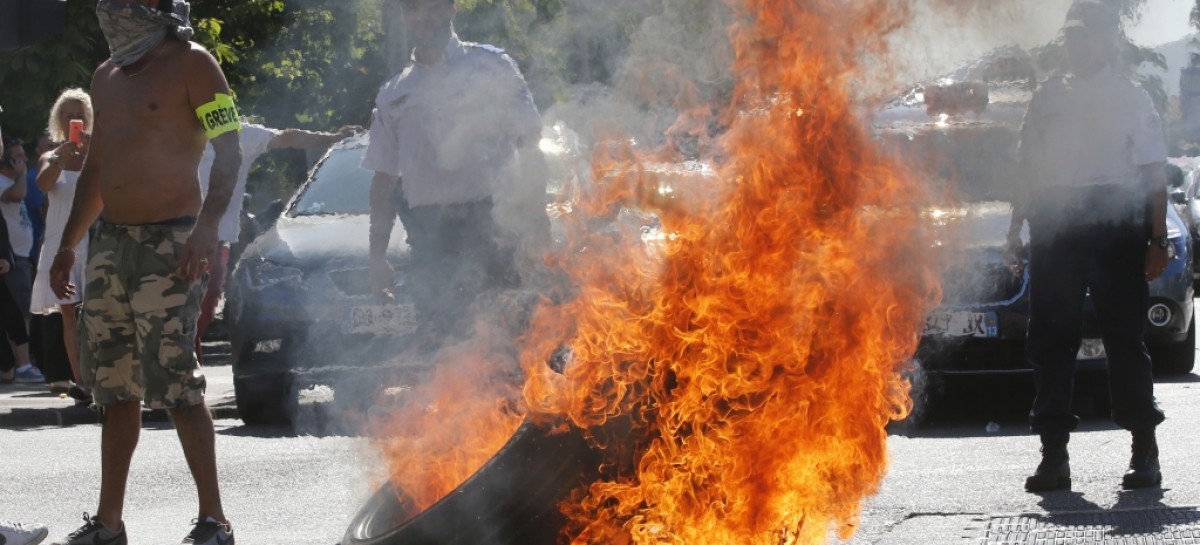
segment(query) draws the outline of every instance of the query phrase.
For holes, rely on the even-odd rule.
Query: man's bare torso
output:
[[[145,224],[198,214],[202,203],[197,168],[206,138],[189,99],[187,80],[190,55],[205,55],[199,46],[168,38],[157,50],[152,50],[139,62],[123,70],[107,61],[97,72],[91,91],[95,112],[97,138],[92,141],[92,155],[101,159],[97,169],[103,206],[102,219],[117,224]]]

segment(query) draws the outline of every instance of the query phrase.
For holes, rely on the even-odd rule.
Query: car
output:
[[[875,120],[875,130],[894,152],[910,160],[915,170],[929,176],[933,190],[947,197],[941,205],[925,211],[937,245],[932,254],[942,263],[943,298],[939,306],[929,313],[915,358],[914,374],[938,385],[955,376],[1032,375],[1025,353],[1029,308],[1027,267],[1019,275],[1005,258],[1006,237],[1012,215],[1013,177],[1020,176],[1015,154],[1020,127],[1033,87],[1033,68],[1019,71],[1023,77],[1008,81],[952,81],[949,77],[911,91],[890,103]],[[1163,275],[1150,284],[1150,304],[1147,310],[1145,341],[1157,373],[1185,373],[1193,370],[1195,353],[1193,231],[1177,206],[1168,206],[1169,266]],[[1104,370],[1105,355],[1090,297],[1086,301],[1083,341],[1077,355],[1080,373]],[[963,77],[995,73],[986,59],[956,75]],[[937,96],[941,104],[974,104],[972,108],[947,111],[925,103],[925,96]],[[996,64],[1018,67],[1029,60],[1002,50]],[[954,94],[968,94],[970,100],[953,100]],[[1026,227],[1021,237],[1027,244],[1030,238]],[[927,93],[929,87],[940,89],[935,93]],[[1022,259],[1029,259],[1026,245]]]
[[[1187,226],[1193,240],[1200,240],[1200,188],[1197,178],[1200,177],[1200,158],[1190,157],[1171,158],[1168,168],[1168,184],[1170,201],[1177,210]],[[1195,289],[1200,289],[1200,255],[1193,253],[1193,283]]]
[[[225,316],[229,323],[235,396],[240,416],[248,424],[287,424],[295,413],[297,390],[316,383],[332,384],[348,365],[356,369],[388,359],[377,356],[383,351],[398,351],[414,336],[418,320],[404,280],[410,257],[402,224],[397,222],[390,239],[387,257],[395,268],[398,288],[392,301],[370,293],[368,275],[369,188],[373,174],[358,167],[370,135],[360,134],[336,144],[319,160],[273,226],[246,247],[228,282]]]

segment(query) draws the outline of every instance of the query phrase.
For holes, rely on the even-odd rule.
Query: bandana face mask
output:
[[[163,41],[168,33],[172,33],[178,38],[185,41],[189,40],[193,34],[189,19],[190,6],[186,1],[174,0],[172,12],[166,12],[137,4],[100,0],[97,4],[96,11],[99,25],[109,45],[112,62],[118,66],[127,66],[136,62],[147,52]]]

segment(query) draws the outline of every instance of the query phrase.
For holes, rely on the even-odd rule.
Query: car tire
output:
[[[1194,368],[1196,345],[1196,330],[1195,317],[1193,316],[1189,324],[1186,338],[1179,342],[1161,346],[1152,346],[1148,348],[1155,371],[1164,374],[1183,374],[1190,373]]]
[[[418,510],[402,502],[396,489],[389,483],[381,487],[357,513],[342,540],[340,545],[524,545],[556,542],[564,522],[557,505],[575,489],[598,478],[599,456],[589,445],[583,434],[575,428],[555,432],[525,421],[517,430],[504,447],[459,487],[426,509]]]
[[[298,407],[298,395],[293,386],[293,377],[289,374],[275,374],[250,377],[234,377],[235,400],[240,419],[248,426],[292,426]]]

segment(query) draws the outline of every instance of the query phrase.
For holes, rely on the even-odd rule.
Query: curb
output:
[[[14,408],[0,413],[0,428],[62,427],[82,425],[98,424],[103,422],[103,418],[99,411],[91,408],[73,407],[63,408]],[[223,399],[209,406],[209,411],[214,420],[240,418],[237,409],[232,399]],[[142,409],[142,423],[166,423],[170,421],[166,409]]]

